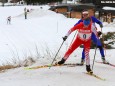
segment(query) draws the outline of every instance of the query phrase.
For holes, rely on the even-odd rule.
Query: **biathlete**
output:
[[[81,22],[70,29],[67,34],[63,37],[64,42],[72,32],[76,30],[78,31],[78,33],[75,40],[74,41],[67,51],[64,56],[61,60],[62,61],[57,62],[59,63],[56,63],[60,65],[65,63],[65,62],[73,51],[77,48],[82,44],[84,45],[84,50],[86,62],[86,71],[90,73],[93,73],[91,69],[90,68],[90,61],[89,54],[91,41],[91,37],[92,31],[91,27],[92,25],[92,20],[91,22],[90,18],[86,18],[88,19],[84,19],[83,22]]]

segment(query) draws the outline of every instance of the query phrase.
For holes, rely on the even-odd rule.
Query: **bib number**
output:
[[[86,39],[86,34],[83,34],[83,38]]]
[[[91,33],[87,34],[88,33],[78,33],[79,38],[83,40],[87,40],[91,38]]]

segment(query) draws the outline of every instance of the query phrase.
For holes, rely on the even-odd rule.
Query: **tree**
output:
[[[3,7],[5,5],[3,4],[7,2],[7,0],[1,0],[2,4]]]

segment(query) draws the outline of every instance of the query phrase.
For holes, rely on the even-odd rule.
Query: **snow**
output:
[[[109,7],[105,6],[104,8],[103,6],[103,9],[108,10],[115,10],[115,8],[113,7]]]
[[[4,63],[7,59],[7,61],[12,61],[12,58],[21,59],[23,60],[25,57],[32,56],[36,56],[36,45],[38,48],[38,50],[41,56],[41,58],[37,59],[35,64],[31,65],[32,66],[42,65],[47,64],[51,64],[52,61],[62,42],[62,38],[67,32],[79,19],[70,18],[66,18],[66,17],[58,13],[53,12],[49,10],[48,11],[49,6],[43,6],[42,5],[43,9],[39,8],[42,6],[12,6],[8,7],[0,7],[0,37],[0,64]],[[24,67],[17,68],[8,70],[4,73],[0,73],[0,86],[72,86],[78,86],[76,85],[83,86],[114,86],[115,78],[115,68],[107,65],[96,63],[95,63],[93,71],[94,71],[94,73],[106,79],[106,81],[102,81],[95,78],[82,73],[86,71],[85,68],[85,64],[83,67],[79,66],[75,67],[61,67],[63,66],[57,67],[45,68],[33,70],[25,70]],[[73,63],[80,62],[81,55],[82,51],[82,48],[78,48],[70,57],[66,62],[67,63]],[[63,56],[68,47],[71,43],[72,38],[73,39],[75,32],[73,32],[69,37],[62,47],[59,54],[60,54],[60,58],[58,57],[57,56],[57,61],[59,61]],[[115,50],[113,49],[111,50],[105,50],[106,55],[106,59],[110,62],[114,64],[115,62],[114,54]],[[114,27],[115,23],[108,24],[104,22],[104,27],[102,31],[105,33],[110,31],[113,32],[115,31]],[[30,10],[32,10],[28,13],[28,17],[26,21],[24,18],[24,9],[25,7]],[[91,64],[92,66],[95,51],[96,50],[92,49],[90,50]],[[48,56],[44,57],[44,56],[46,49],[47,49],[53,53],[52,57]],[[101,57],[99,51],[100,50],[97,50],[96,55],[96,59],[97,61],[101,61]],[[11,25],[8,25],[6,19],[9,16],[13,17],[12,18]],[[98,25],[97,24],[98,30],[101,30]]]

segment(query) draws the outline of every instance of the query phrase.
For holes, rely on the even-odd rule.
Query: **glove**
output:
[[[100,24],[100,27],[103,28],[103,26],[104,25]]]
[[[98,37],[101,37],[99,36],[103,33],[100,31],[96,32],[98,33]]]
[[[66,41],[67,37],[68,36],[61,37],[63,38],[63,41]]]

